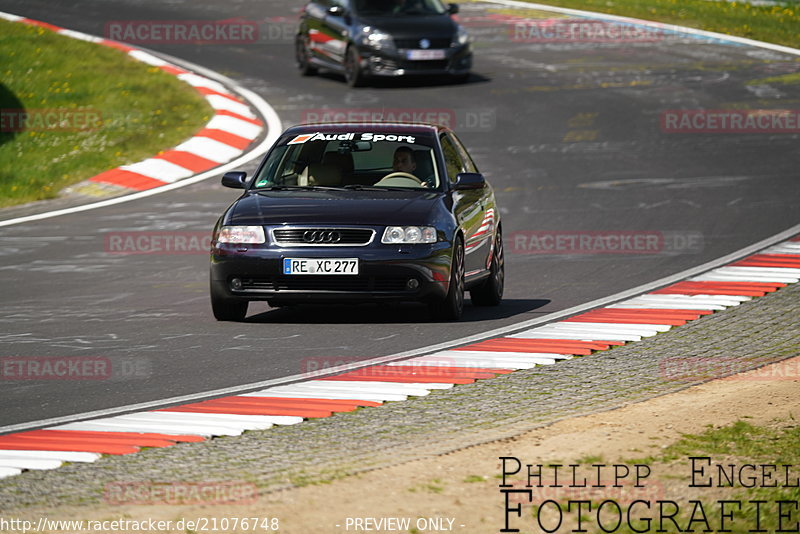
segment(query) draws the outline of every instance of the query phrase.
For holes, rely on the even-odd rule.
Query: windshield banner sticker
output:
[[[290,144],[288,145],[305,143],[309,141],[338,141],[353,140],[379,142],[383,141],[392,142],[403,142],[412,144],[415,143],[415,137],[408,135],[383,134],[367,132],[363,133],[354,133],[356,132],[343,133],[325,134],[318,132],[313,134],[302,134],[297,136],[286,144]]]

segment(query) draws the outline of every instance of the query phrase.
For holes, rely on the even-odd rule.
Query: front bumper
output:
[[[444,59],[424,60],[413,60],[407,59],[407,49],[377,50],[362,46],[358,47],[362,70],[369,75],[389,77],[424,75],[464,75],[469,73],[472,67],[472,53],[470,44],[445,49]]]
[[[211,282],[213,291],[228,298],[247,300],[267,300],[273,303],[327,302],[412,301],[426,301],[444,298],[448,290],[451,247],[445,241],[433,244],[392,246],[378,243],[363,247],[297,247],[287,248],[265,245],[245,246],[226,244],[214,244],[211,257]],[[283,275],[283,258],[359,258],[359,275]]]

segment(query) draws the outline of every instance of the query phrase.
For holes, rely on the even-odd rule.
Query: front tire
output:
[[[308,50],[301,35],[298,35],[296,39],[296,61],[298,70],[302,76],[311,76],[317,74],[317,69],[311,65]]]
[[[361,68],[357,50],[354,46],[350,46],[346,53],[344,65],[344,72],[346,83],[351,87],[360,87],[364,85],[365,80],[365,76]]]
[[[233,321],[238,322],[243,321],[246,316],[249,302],[244,300],[233,299],[222,294],[220,290],[215,288],[212,282],[211,293],[211,302],[213,315],[219,321]]]
[[[430,311],[435,320],[453,321],[460,319],[463,312],[465,288],[465,255],[463,242],[461,238],[457,236],[453,251],[453,257],[451,265],[450,281],[448,292],[444,299],[434,302],[430,304]]]
[[[502,300],[504,289],[504,255],[502,235],[500,228],[498,228],[495,238],[494,251],[490,268],[490,276],[484,283],[470,291],[472,304],[479,306],[496,306],[500,304]]]

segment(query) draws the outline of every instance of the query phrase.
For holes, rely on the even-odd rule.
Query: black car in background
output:
[[[392,77],[410,75],[448,75],[460,81],[467,80],[472,64],[472,54],[468,34],[450,17],[459,10],[456,4],[444,4],[439,0],[313,0],[304,7],[296,40],[296,57],[299,70],[304,75],[314,74],[319,67],[343,73],[348,84],[355,87],[361,85],[371,76]]]
[[[272,307],[304,303],[342,303],[372,301],[414,301],[428,303],[434,319],[457,320],[462,314],[465,291],[470,291],[473,305],[491,306],[501,303],[504,284],[504,258],[500,217],[493,191],[453,132],[443,127],[417,124],[383,123],[370,125],[329,123],[293,127],[283,132],[249,181],[243,172],[226,172],[222,185],[246,190],[219,218],[213,232],[210,277],[210,291],[213,313],[218,320],[244,320],[250,300],[265,300]]]

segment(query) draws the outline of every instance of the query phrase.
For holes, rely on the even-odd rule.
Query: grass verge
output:
[[[745,1],[705,0],[535,0],[536,3],[630,17],[689,27],[729,35],[733,35],[800,49],[800,2],[794,1],[771,5],[753,5]]]
[[[213,110],[194,89],[167,73],[134,60],[121,51],[63,36],[43,28],[0,20],[0,74],[0,207],[56,197],[62,188],[123,164],[133,163],[154,155],[165,148],[177,145],[200,129],[212,116]]]

